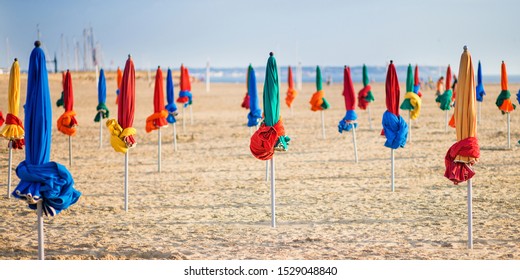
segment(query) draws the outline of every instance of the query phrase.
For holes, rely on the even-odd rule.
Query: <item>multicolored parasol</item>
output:
[[[9,153],[8,160],[8,182],[7,195],[9,199],[11,195],[11,181],[12,159],[12,149],[22,149],[25,144],[24,137],[25,131],[22,122],[18,117],[19,113],[20,99],[20,67],[17,59],[15,59],[11,67],[9,79],[8,96],[8,113],[5,121],[6,125],[1,129],[0,135],[9,141],[8,146]],[[4,121],[0,113],[0,126]]]
[[[355,131],[357,127],[357,115],[355,111],[356,100],[354,88],[351,76],[349,67],[345,66],[344,69],[344,84],[343,93],[345,104],[346,114],[343,119],[339,122],[338,126],[338,130],[341,134],[344,131],[352,131],[354,148],[355,160],[356,164],[358,161],[357,147],[356,140],[356,136]]]
[[[402,116],[399,115],[399,100],[400,92],[398,79],[393,61],[390,61],[390,64],[388,68],[385,87],[386,95],[386,105],[387,109],[383,115],[382,122],[383,130],[381,134],[385,136],[386,138],[385,146],[391,149],[391,188],[394,192],[394,149],[405,147],[408,131],[408,127]]]
[[[314,111],[321,111],[322,136],[323,139],[325,139],[325,134],[324,115],[323,111],[329,108],[331,106],[330,105],[324,96],[324,92],[322,86],[322,78],[321,71],[319,66],[317,66],[316,69],[316,89],[317,91],[313,94],[309,103],[311,104],[311,110]]]
[[[265,117],[259,129],[252,135],[250,145],[250,150],[255,157],[261,160],[271,160],[271,193],[272,227],[276,227],[275,210],[275,172],[274,151],[287,151],[290,139],[286,134],[280,114],[279,95],[279,87],[277,67],[272,51],[267,63],[263,94],[263,99],[264,113]]]
[[[472,248],[473,244],[472,235],[472,201],[471,194],[472,182],[471,178],[475,175],[472,165],[476,163],[480,155],[480,151],[478,143],[477,134],[476,103],[476,90],[474,78],[474,72],[470,53],[465,46],[464,51],[461,57],[459,71],[459,76],[460,82],[458,86],[458,92],[455,102],[455,114],[457,142],[450,147],[445,157],[445,164],[446,168],[444,176],[451,180],[455,185],[468,180],[468,248]]]

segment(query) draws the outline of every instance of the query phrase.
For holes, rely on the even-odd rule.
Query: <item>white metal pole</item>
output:
[[[321,110],[321,118],[322,134],[322,138],[324,139],[326,138],[325,133],[324,117],[324,112],[325,111]]]
[[[192,105],[189,106],[190,110],[190,125],[193,125],[193,116]]]
[[[99,123],[100,123],[99,130],[99,148],[102,148],[102,125],[103,121],[102,114],[103,113],[99,112],[99,118],[100,116]]]
[[[408,142],[411,143],[412,141],[412,124],[411,115],[411,111],[409,111],[408,120],[408,128],[409,126],[408,133]]]
[[[478,102],[478,112],[477,119],[477,123],[480,124],[481,114],[481,108],[482,102]]]
[[[185,108],[183,104],[182,106],[182,111],[183,117],[182,115],[183,122],[182,120],[183,133],[185,133]]]
[[[124,188],[124,206],[126,213],[128,210],[128,170],[129,152],[127,149],[127,151],[125,154],[125,169]]]
[[[353,140],[354,150],[355,158],[355,162],[358,163],[358,154],[357,150],[356,133],[356,129],[353,123],[352,132]]]
[[[72,166],[72,138],[69,134],[69,166]]]
[[[8,180],[7,197],[10,198],[11,196],[11,178],[12,160],[12,150],[13,140],[10,140],[8,144],[9,157],[8,158]]]
[[[174,147],[174,151],[177,151],[177,136],[176,127],[176,123],[173,123],[173,139]]]
[[[395,190],[394,183],[395,179],[394,166],[394,149],[391,149],[391,189],[393,193]]]
[[[249,127],[250,136],[254,135],[253,134],[252,127]]]
[[[274,229],[276,226],[276,220],[275,201],[275,165],[274,156],[273,156],[270,161],[271,161],[271,201],[272,219],[271,224]]]
[[[511,145],[510,128],[510,114],[508,111],[507,116],[507,141],[508,149],[511,149]]]
[[[472,179],[468,180],[467,190],[467,194],[468,214],[468,249],[472,249],[473,247],[472,225]]]
[[[370,131],[371,130],[373,129],[371,120],[370,107],[369,105],[367,108],[368,115],[369,127]]]
[[[41,197],[37,203],[37,221],[38,241],[38,260],[44,260],[44,231],[43,216],[43,212],[42,205],[43,201]]]
[[[267,182],[269,179],[269,161],[266,161],[265,176],[265,181]]]
[[[160,174],[161,170],[161,143],[162,145],[161,136],[161,129],[159,126],[158,133],[158,171]]]
[[[448,130],[448,116],[449,110],[445,110],[445,132],[449,131]]]
[[[293,115],[293,108],[291,105],[290,110],[290,114],[292,118]]]

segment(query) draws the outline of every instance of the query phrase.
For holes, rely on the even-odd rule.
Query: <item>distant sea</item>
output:
[[[247,66],[242,68],[210,68],[210,81],[213,83],[246,83]],[[329,80],[333,83],[343,83],[343,66],[320,66],[322,74],[323,84]],[[427,82],[430,77],[435,83],[439,77],[446,75],[446,67],[430,66],[419,66],[419,75],[423,82]],[[386,67],[382,66],[367,66],[370,82],[384,82],[386,78]],[[304,83],[311,82],[315,82],[316,74],[316,66],[302,66],[302,79]],[[200,80],[205,80],[206,68],[189,68],[190,75]],[[354,82],[362,82],[362,66],[351,66],[351,74]],[[400,82],[406,82],[407,69],[407,65],[402,66],[396,66],[397,75]],[[258,83],[263,83],[265,76],[265,67],[255,67],[255,72]],[[500,75],[483,75],[483,79],[484,83],[500,83]],[[287,83],[287,65],[280,67],[280,78],[282,83]],[[520,83],[520,75],[508,75],[508,79],[509,83]],[[296,82],[296,67],[292,67],[294,81]],[[458,74],[458,69],[452,68],[452,74]]]

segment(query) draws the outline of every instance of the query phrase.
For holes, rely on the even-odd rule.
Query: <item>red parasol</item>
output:
[[[127,128],[132,127],[134,119],[135,105],[135,71],[134,64],[130,56],[129,57],[126,62],[122,78],[118,106],[118,122],[123,130]],[[133,135],[127,135],[124,140],[127,146],[128,147],[132,147],[136,142]]]
[[[150,132],[157,129],[161,127],[167,126],[166,118],[168,114],[167,110],[165,110],[164,99],[164,94],[163,77],[162,70],[158,66],[156,73],[154,96],[153,102],[154,104],[154,114],[150,115],[146,120],[146,132]]]
[[[76,127],[78,123],[75,117],[76,113],[73,110],[73,106],[74,102],[72,81],[70,71],[69,73],[68,69],[65,75],[64,88],[64,92],[63,99],[65,112],[58,118],[57,123],[58,130],[67,135],[72,136],[76,135]]]

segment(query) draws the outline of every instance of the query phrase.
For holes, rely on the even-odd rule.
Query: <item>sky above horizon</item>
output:
[[[158,66],[178,68],[182,62],[189,67],[205,67],[207,60],[215,67],[244,67],[251,63],[255,66],[265,66],[269,51],[273,51],[279,65],[296,65],[300,60],[303,65],[339,66],[344,65],[386,65],[390,59],[399,65],[412,64],[442,66],[450,64],[457,70],[463,46],[467,44],[475,65],[481,59],[484,74],[500,74],[500,62],[505,60],[509,74],[520,74],[520,32],[514,31],[517,26],[516,15],[520,10],[520,0],[450,0],[428,1],[403,0],[385,1],[376,0],[354,1],[323,0],[319,1],[299,0],[278,1],[274,0],[251,1],[229,0],[178,0],[170,1],[102,0],[78,1],[56,0],[44,1],[30,0],[0,0],[0,67],[6,67],[18,56],[22,69],[26,69],[30,52],[37,37],[37,26],[49,60],[56,54],[60,62],[60,69],[74,67],[73,39],[83,44],[83,29],[92,27],[95,39],[101,47],[104,67],[110,69],[123,66],[128,54],[132,54],[135,65],[141,70]],[[62,33],[65,42],[62,49]]]

